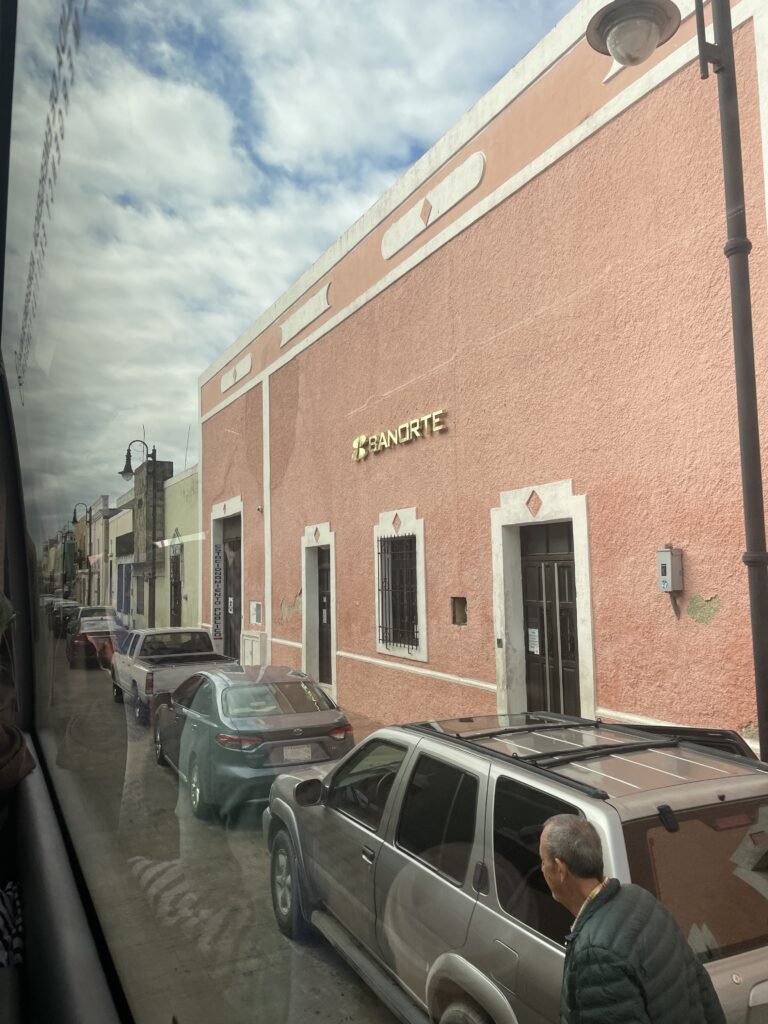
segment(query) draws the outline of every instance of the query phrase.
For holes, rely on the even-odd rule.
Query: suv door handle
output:
[[[372,865],[375,857],[375,852],[370,848],[366,846],[362,846],[362,858],[367,864]]]

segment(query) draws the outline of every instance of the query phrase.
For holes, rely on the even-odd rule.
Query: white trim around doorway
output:
[[[336,700],[337,681],[336,662],[336,584],[335,561],[335,534],[331,530],[328,522],[306,526],[301,541],[302,593],[302,670],[318,679],[319,672],[318,611],[317,590],[318,586],[317,547],[326,546],[330,547],[331,617],[331,697]]]
[[[538,484],[500,493],[500,506],[491,510],[493,586],[493,606],[496,652],[497,701],[500,713],[526,710],[525,651],[520,543],[520,526],[571,520],[574,545],[574,566],[577,601],[577,631],[579,654],[579,678],[581,714],[586,717],[595,717],[595,675],[591,599],[591,586],[586,495],[574,495],[572,480]]]

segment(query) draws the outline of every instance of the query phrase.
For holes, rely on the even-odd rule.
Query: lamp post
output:
[[[729,266],[746,551],[742,558],[747,567],[760,753],[762,760],[768,760],[768,573],[754,354],[751,299],[748,257],[752,247],[747,235],[739,115],[730,0],[712,0],[714,44],[705,39],[703,0],[695,0],[701,78],[708,78],[710,64],[717,75],[727,227],[727,239],[724,250]],[[642,63],[677,30],[682,16],[672,0],[615,0],[593,15],[587,30],[587,40],[596,51],[611,54],[620,64],[631,65]]]
[[[126,453],[126,462],[119,475],[127,482],[134,478],[134,473],[131,462],[131,446],[137,443],[143,445],[146,453],[148,505],[146,512],[147,518],[151,515],[151,528],[146,531],[149,539],[150,559],[149,592],[147,620],[150,628],[155,627],[155,570],[156,566],[155,555],[156,510],[155,477],[156,450],[153,445],[151,452],[146,442],[141,439],[134,439],[129,443]]]
[[[76,513],[77,507],[81,505],[85,508],[86,526],[88,536],[87,545],[87,604],[91,605],[91,567],[92,539],[91,535],[92,529],[92,512],[90,507],[84,502],[77,502],[73,508],[72,526],[77,525],[77,518]]]

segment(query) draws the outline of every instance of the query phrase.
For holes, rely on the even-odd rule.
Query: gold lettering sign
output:
[[[437,410],[426,415],[403,422],[393,429],[382,430],[375,433],[358,435],[352,442],[352,461],[361,463],[369,454],[376,454],[392,447],[408,443],[416,439],[425,438],[443,431],[445,427],[443,419],[447,413],[443,410]]]

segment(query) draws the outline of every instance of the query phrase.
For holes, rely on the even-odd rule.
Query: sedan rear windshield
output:
[[[255,717],[331,710],[335,707],[324,692],[315,684],[304,680],[294,680],[274,684],[258,683],[231,686],[222,692],[222,707],[224,714],[230,717]]]
[[[627,823],[625,833],[632,879],[652,892],[671,911],[695,953],[705,962],[717,960],[748,950],[768,945],[768,799],[758,798],[676,813],[679,830],[670,832],[658,817]]]

